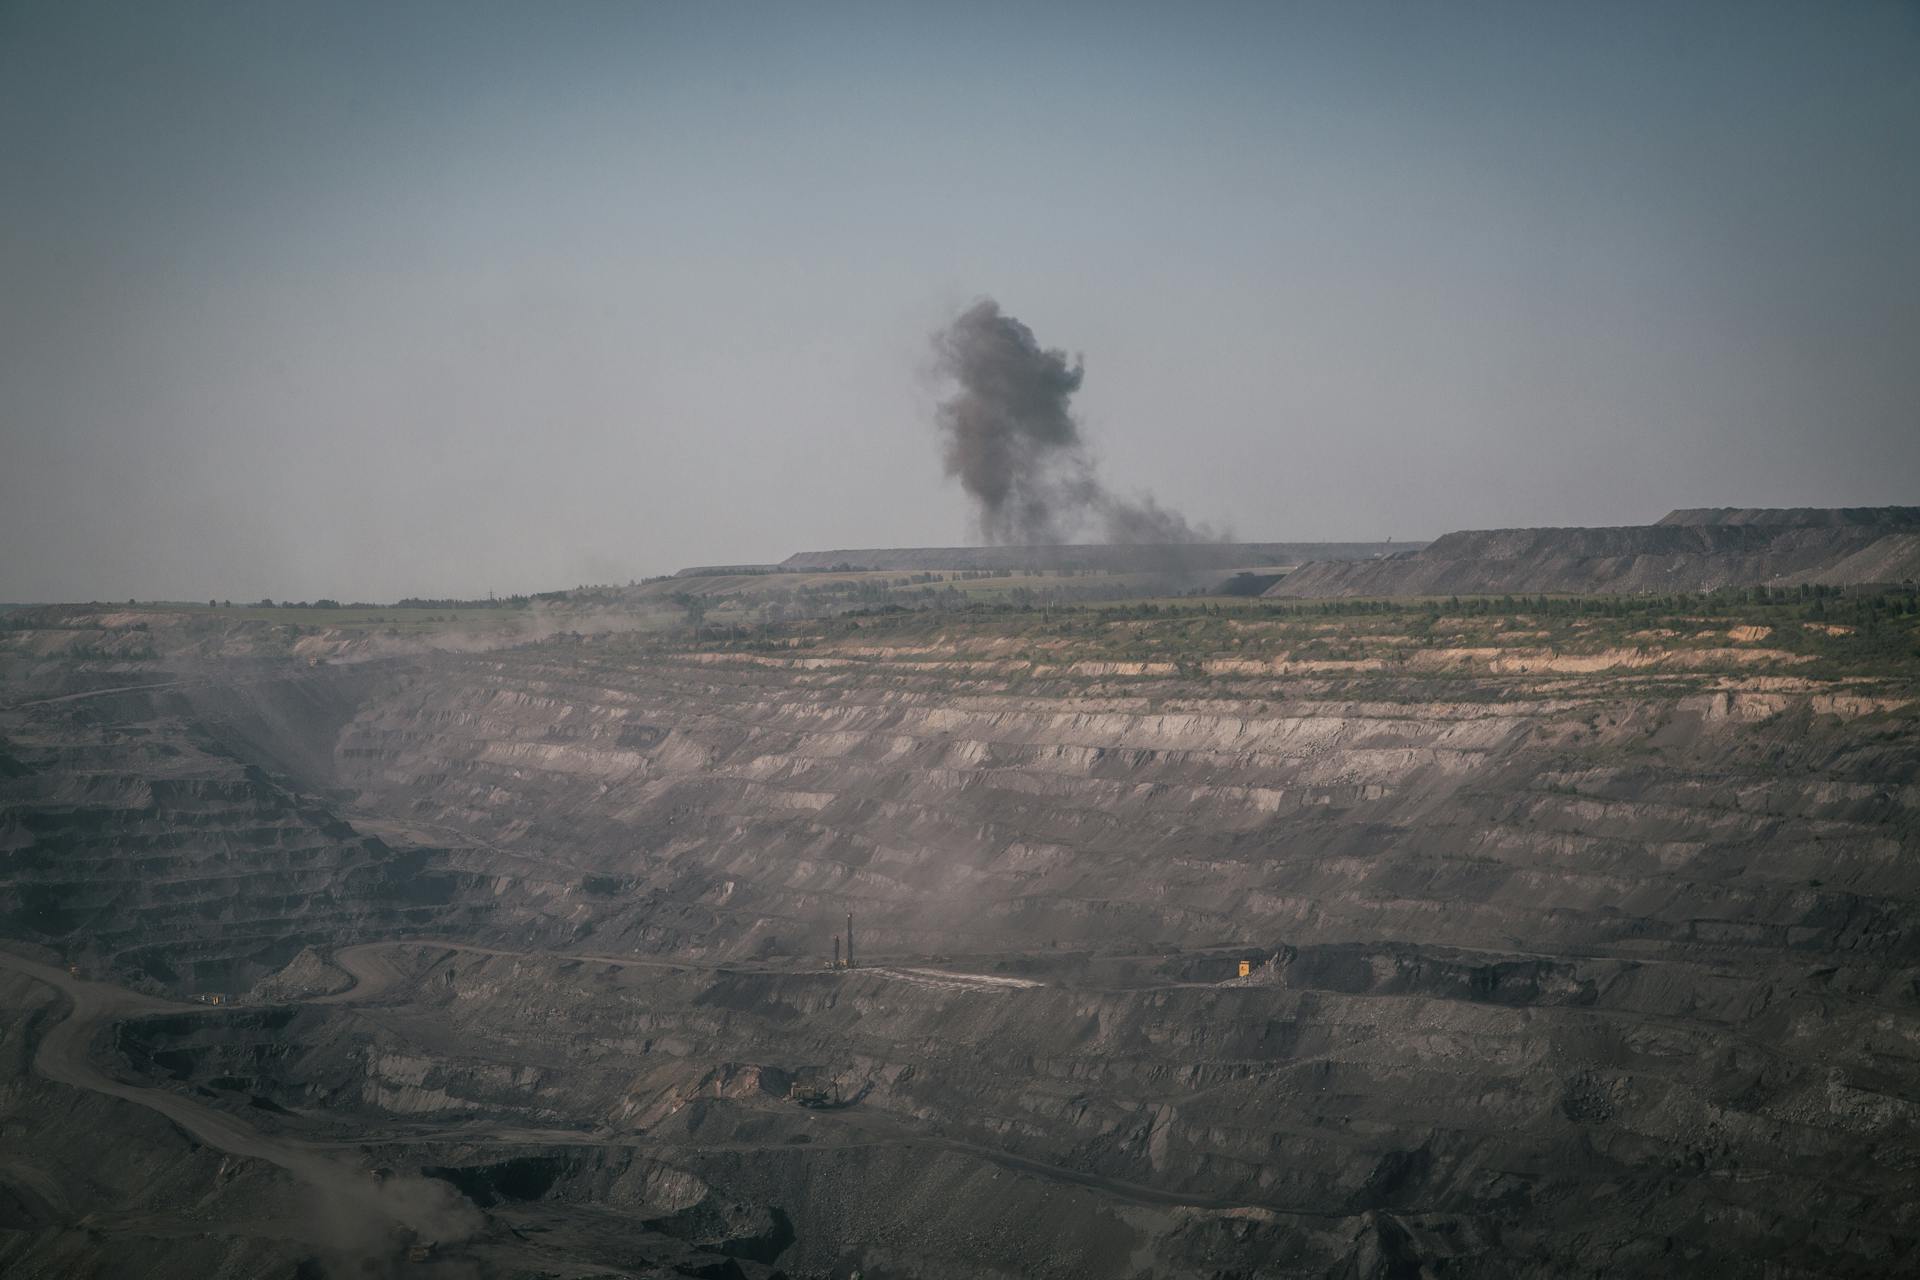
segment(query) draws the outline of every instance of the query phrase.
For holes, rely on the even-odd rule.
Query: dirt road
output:
[[[0,951],[0,965],[57,988],[72,1003],[71,1013],[44,1036],[34,1060],[35,1071],[51,1080],[119,1098],[158,1111],[209,1145],[236,1155],[266,1160],[308,1183],[345,1213],[375,1216],[433,1239],[455,1238],[447,1218],[460,1215],[445,1184],[420,1179],[410,1193],[392,1181],[374,1184],[363,1173],[325,1154],[324,1148],[348,1146],[344,1143],[305,1143],[262,1134],[237,1118],[163,1089],[140,1087],[114,1079],[89,1061],[88,1051],[98,1027],[113,1020],[141,1014],[206,1012],[204,1006],[182,1004],[75,977],[54,967]],[[850,1113],[834,1116],[849,1146],[922,1146],[959,1151],[1034,1177],[1087,1188],[1134,1204],[1222,1209],[1244,1207],[1241,1202],[1169,1191],[1037,1161],[981,1145],[904,1129],[888,1118]],[[351,988],[306,1003],[341,1004],[372,1001],[411,979],[388,955],[397,949],[438,950],[519,959],[559,959],[673,970],[720,970],[723,966],[649,959],[516,951],[429,939],[365,943],[339,950],[333,960],[355,980]],[[634,1144],[633,1137],[485,1124],[449,1126],[447,1140],[560,1145]],[[1040,985],[1024,980],[930,970],[877,968],[857,971],[946,989],[1009,992]],[[415,1133],[411,1141],[433,1141],[432,1133]],[[479,1227],[478,1216],[468,1209],[470,1231]]]
[[[306,1003],[339,1004],[371,1001],[407,978],[384,954],[399,949],[438,950],[511,959],[538,959],[686,973],[758,974],[817,971],[806,968],[785,969],[734,962],[720,963],[549,951],[520,951],[433,939],[405,939],[365,943],[344,948],[334,954],[333,961],[355,980],[355,985],[339,993],[310,999]],[[852,972],[946,990],[1001,992],[1043,988],[1046,984],[1035,980],[920,967],[870,964]]]
[[[21,702],[5,709],[11,710],[54,705],[124,693],[172,688],[185,683],[179,680],[165,681],[90,690]]]
[[[210,1147],[238,1156],[265,1161],[287,1171],[312,1189],[321,1201],[314,1223],[321,1244],[334,1242],[325,1231],[326,1223],[387,1223],[439,1241],[454,1239],[481,1226],[480,1216],[445,1184],[416,1179],[374,1184],[365,1173],[319,1153],[257,1131],[238,1118],[163,1089],[138,1086],[115,1079],[90,1062],[89,1051],[98,1028],[117,1019],[139,1014],[204,1012],[203,1007],[158,999],[118,987],[77,978],[60,969],[0,950],[0,966],[57,989],[70,1003],[69,1013],[43,1036],[33,1059],[34,1072],[54,1082],[114,1097],[158,1112]]]

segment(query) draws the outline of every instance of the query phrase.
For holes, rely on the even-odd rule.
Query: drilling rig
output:
[[[833,952],[832,969],[851,969],[855,967],[853,921],[852,912],[848,911],[846,918],[845,944],[843,956],[841,939],[837,936],[833,939]]]

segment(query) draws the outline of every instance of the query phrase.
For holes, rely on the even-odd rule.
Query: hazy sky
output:
[[[966,504],[942,472],[927,337],[982,294],[1086,362],[1078,409],[1106,480],[1249,538],[1417,538],[1469,526],[1643,522],[1674,506],[1920,503],[1920,5],[1866,1],[1684,3],[826,4],[0,2],[0,599],[358,597],[548,589],[812,548],[970,541]]]

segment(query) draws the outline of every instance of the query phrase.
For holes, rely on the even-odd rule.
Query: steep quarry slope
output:
[[[852,644],[798,654],[656,651],[638,662],[609,647],[584,645],[457,660],[364,708],[339,737],[339,776],[373,811],[545,859],[544,879],[515,904],[609,946],[823,956],[842,906],[852,906],[878,948],[999,950],[1119,938],[1186,943],[1353,937],[1583,948],[1696,940],[1714,919],[1749,921],[1730,935],[1810,926],[1836,905],[1803,891],[1809,868],[1843,846],[1874,862],[1898,857],[1876,820],[1828,829],[1782,829],[1782,817],[1905,807],[1906,742],[1851,744],[1847,724],[1863,715],[1907,723],[1898,701],[1820,692],[1819,684],[1746,687],[1738,670],[1801,659],[1759,647],[1571,654],[1524,648],[1411,652],[1396,670],[1382,659],[1236,658],[1181,665],[958,655],[938,638],[915,648]],[[1848,890],[1849,919],[1904,910]],[[1540,833],[1551,830],[1555,868],[1535,866]],[[1802,762],[1783,775],[1774,752]]]
[[[405,1044],[342,1076],[380,1111],[507,1115],[538,1125],[586,1104],[598,1123],[653,1130],[740,1071],[830,1074],[890,1141],[948,1142],[929,1179],[977,1179],[995,1152],[1207,1212],[1265,1213],[1233,1260],[1315,1272],[1370,1254],[1548,1274],[1684,1271],[1759,1257],[1812,1274],[1868,1273],[1920,1260],[1910,1211],[1920,1100],[1919,738],[1911,679],[1819,679],[1817,658],[1766,646],[1766,627],[1711,630],[1688,645],[1543,645],[1522,618],[1491,643],[1402,647],[1383,634],[1344,657],[1317,657],[1305,623],[1229,627],[1239,657],[1186,658],[1167,632],[1142,631],[1146,659],[1080,659],[1076,639],[937,634],[915,643],[852,636],[802,652],[626,652],[596,644],[471,659],[366,707],[340,737],[340,776],[374,809],[541,860],[535,873],[498,879],[503,914],[584,954],[757,962],[759,970],[652,986],[612,1006],[576,990],[599,971],[450,956],[438,999],[501,1043],[452,1060]],[[704,1154],[698,1166],[736,1196],[775,1196],[818,1261],[863,1236],[849,1197],[914,1198],[922,1185],[892,1164],[871,1184],[830,1147],[794,1153],[747,1094],[702,1105],[686,1146],[779,1145],[792,1173]],[[781,968],[820,962],[847,907],[878,973],[782,977]],[[1224,1256],[1185,1235],[1224,1227],[1145,1225],[1141,1254],[1173,1272]],[[930,1275],[956,1241],[935,1225],[895,1220],[891,1265]],[[1040,988],[968,987],[941,974],[967,968],[1039,981]],[[827,1159],[860,1189],[834,1197],[813,1182]],[[1235,954],[1268,962],[1252,983],[1223,986]],[[1010,1247],[991,1269],[1030,1275],[1036,1258]],[[1109,973],[1103,954],[1145,950],[1161,958]],[[502,1059],[543,1065],[509,1081],[480,1067]]]
[[[0,933],[58,947],[74,960],[136,973],[190,990],[241,991],[306,945],[425,927],[448,919],[461,877],[430,869],[424,850],[397,851],[347,824],[327,799],[292,779],[330,767],[330,738],[363,688],[358,668],[314,676],[302,665],[155,668],[122,685],[27,701],[0,713]]]
[[[262,956],[254,908],[185,912],[113,866],[114,844],[73,832],[57,777],[259,778],[196,833],[184,810],[122,804],[94,820],[106,832],[179,827],[168,878],[185,904],[244,902],[251,877],[289,877],[270,852],[232,857],[235,807],[323,869],[274,929],[311,950],[261,993],[292,1004],[129,1019],[112,1038],[118,1069],[284,1134],[458,1186],[504,1231],[565,1233],[616,1274],[648,1274],[615,1246],[643,1236],[794,1275],[976,1276],[1887,1275],[1920,1265],[1920,636],[1901,600],[1855,624],[1780,605],[1730,614],[1150,609],[862,617],[725,642],[604,636],[345,667],[295,667],[257,689],[186,670],[118,670],[113,679],[169,687],[10,707],[1,720],[10,847],[83,858],[116,888],[98,921],[153,921],[156,956]],[[824,965],[851,909],[863,964],[851,972]],[[440,886],[411,916],[396,906],[420,882]]]
[[[1810,582],[1839,585],[1911,581],[1920,576],[1920,508],[1728,510],[1676,511],[1653,526],[1484,530],[1450,533],[1424,548],[1375,561],[1309,563],[1268,590],[1269,597],[1305,598],[1483,594],[1702,591],[1731,586],[1792,586]]]

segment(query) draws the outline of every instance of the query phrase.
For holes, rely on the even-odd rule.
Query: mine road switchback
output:
[[[387,1221],[399,1230],[430,1237],[437,1233],[446,1210],[445,1188],[431,1188],[421,1197],[417,1212],[406,1200],[371,1186],[364,1174],[301,1144],[265,1133],[231,1114],[166,1089],[132,1084],[109,1075],[91,1061],[91,1050],[101,1027],[128,1017],[154,1014],[216,1015],[219,1007],[172,1001],[74,975],[65,970],[0,949],[0,966],[57,990],[69,1004],[67,1014],[43,1035],[33,1057],[33,1068],[43,1079],[112,1097],[154,1110],[209,1146],[235,1156],[265,1161],[288,1172],[342,1212],[363,1221]],[[297,1229],[291,1238],[308,1240],[306,1232]]]
[[[346,1157],[384,1144],[615,1147],[655,1150],[671,1147],[645,1134],[466,1122],[368,1127],[348,1138],[304,1138],[264,1132],[239,1117],[163,1087],[132,1084],[108,1074],[92,1062],[91,1051],[102,1027],[129,1017],[153,1015],[219,1016],[247,1005],[211,1006],[160,998],[114,984],[82,978],[51,965],[0,949],[0,966],[56,989],[68,1002],[68,1014],[43,1035],[33,1060],[34,1071],[50,1081],[132,1102],[158,1112],[210,1146],[236,1156],[270,1162],[356,1213],[393,1219],[395,1225],[426,1236],[432,1229],[395,1209],[362,1168],[350,1167]],[[1006,1169],[1088,1189],[1134,1204],[1220,1210],[1253,1209],[1300,1218],[1325,1218],[1337,1215],[1168,1190],[1040,1161],[969,1141],[919,1131],[890,1116],[843,1106],[809,1113],[838,1130],[831,1145],[837,1148],[924,1148],[966,1153]],[[677,971],[788,973],[806,971],[543,951],[520,951],[421,938],[363,943],[340,949],[332,958],[356,981],[344,991],[293,1002],[320,1006],[372,1002],[411,978],[386,957],[394,950],[465,953],[512,959],[568,960]],[[949,989],[1004,992],[1038,988],[1045,984],[1026,979],[878,965],[852,972]],[[306,1240],[308,1223],[255,1223],[251,1233]],[[720,1143],[703,1148],[749,1153],[777,1148],[774,1143]],[[733,1106],[778,1106],[726,1098]]]

